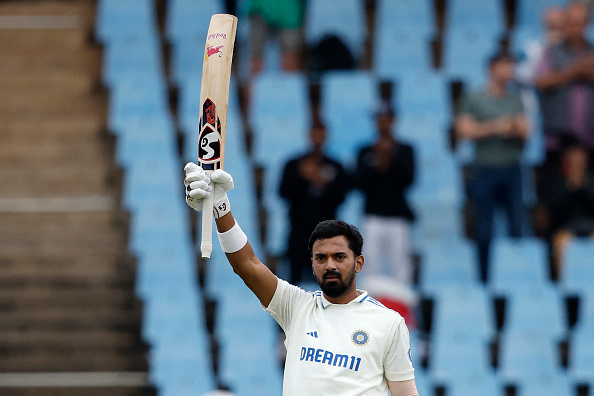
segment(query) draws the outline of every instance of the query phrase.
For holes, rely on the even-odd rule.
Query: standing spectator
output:
[[[537,69],[535,84],[540,93],[540,104],[545,137],[548,163],[555,164],[557,162],[563,136],[571,135],[575,137],[590,151],[594,151],[594,46],[586,40],[585,34],[589,21],[589,12],[587,7],[582,4],[574,3],[566,10],[565,38],[562,42],[549,48],[545,53]]]
[[[520,160],[524,142],[528,134],[528,124],[519,95],[509,91],[508,86],[514,75],[514,59],[507,53],[497,53],[489,59],[489,78],[486,88],[466,96],[463,100],[459,116],[456,121],[456,131],[458,138],[474,140],[475,144],[475,156],[469,183],[469,193],[475,212],[476,229],[475,234],[478,250],[478,258],[481,280],[487,283],[490,246],[492,237],[494,212],[496,203],[501,203],[507,214],[510,236],[517,237],[521,236],[524,213],[522,198],[522,186]]]
[[[393,136],[392,132],[395,116],[393,109],[384,102],[376,116],[378,136],[374,144],[361,149],[358,155],[354,178],[356,187],[363,192],[365,199],[363,230],[367,238],[365,252],[367,271],[366,278],[373,275],[390,276],[407,286],[411,285],[413,278],[410,241],[410,224],[415,218],[404,194],[414,181],[415,168],[414,153],[412,146],[399,141]]]
[[[313,124],[310,134],[312,147],[310,152],[296,158],[289,160],[284,169],[280,187],[280,194],[290,205],[289,216],[291,227],[287,245],[287,254],[291,270],[290,280],[291,284],[297,284],[303,280],[314,282],[315,279],[311,271],[311,255],[307,248],[307,244],[312,229],[321,221],[335,219],[337,207],[344,201],[347,187],[345,172],[341,164],[324,154],[323,146],[326,139],[326,131],[324,125],[318,121]]]
[[[301,55],[303,44],[303,28],[305,8],[305,0],[251,0],[249,11],[251,27],[251,73],[256,74],[262,70],[263,64],[263,56],[267,39],[275,34],[278,36],[282,55],[281,64],[284,71],[295,71],[301,68]]]
[[[552,233],[553,263],[554,274],[558,278],[562,265],[562,254],[569,241],[576,236],[582,237],[589,236],[594,237],[594,179],[589,173],[589,152],[574,139],[566,138],[564,144],[564,148],[561,154],[559,168],[548,181],[544,196],[544,202],[548,209]]]

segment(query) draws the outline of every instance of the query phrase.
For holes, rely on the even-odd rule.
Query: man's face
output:
[[[515,68],[514,62],[510,59],[504,59],[496,62],[491,66],[491,73],[493,80],[506,84],[513,79],[514,75],[514,66]]]
[[[589,15],[587,7],[580,5],[575,4],[569,7],[566,14],[565,35],[569,41],[580,40],[584,39],[585,32],[589,22]]]
[[[319,285],[323,292],[328,296],[333,298],[341,296],[353,287],[354,287],[356,274],[361,270],[363,262],[361,256],[355,257],[354,252],[349,248],[347,239],[343,235],[331,238],[315,240],[312,249],[312,266],[314,274]]]

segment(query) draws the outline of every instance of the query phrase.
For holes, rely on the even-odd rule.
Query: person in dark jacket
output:
[[[280,187],[280,196],[286,200],[289,205],[289,217],[291,228],[287,244],[287,256],[291,270],[290,283],[297,284],[303,281],[316,281],[311,271],[311,255],[307,248],[307,244],[311,231],[321,221],[335,219],[337,208],[344,201],[347,189],[346,175],[343,166],[338,162],[325,154],[323,148],[326,138],[326,129],[321,121],[316,121],[310,131],[311,149],[308,153],[289,160],[285,165]]]
[[[412,285],[413,276],[410,241],[410,224],[414,219],[414,215],[406,199],[406,191],[413,184],[415,172],[414,147],[397,140],[391,132],[395,119],[395,112],[389,104],[383,103],[376,116],[378,135],[374,143],[361,149],[358,155],[354,177],[355,185],[365,196],[363,232],[366,236],[365,256],[368,276],[374,275],[389,276],[406,285]]]

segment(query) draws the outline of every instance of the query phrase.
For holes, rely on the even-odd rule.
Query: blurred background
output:
[[[0,395],[218,395],[258,396],[282,394],[283,333],[231,269],[218,247],[210,260],[199,259],[199,218],[186,207],[182,190],[183,164],[196,160],[203,48],[211,14],[227,12],[239,16],[229,103],[225,168],[235,179],[235,189],[229,193],[234,213],[260,258],[279,276],[313,291],[305,244],[295,251],[288,242],[309,238],[296,222],[331,216],[356,224],[386,264],[362,281],[371,294],[404,315],[409,326],[417,387],[421,396],[532,395],[581,396],[594,393],[594,189],[590,156],[594,149],[594,68],[589,1],[545,0],[0,0],[0,93]],[[518,103],[512,114],[526,119],[525,138],[493,140],[517,150],[516,212],[510,209],[508,175],[481,199],[476,189],[491,182],[477,173],[485,141],[463,133],[462,119],[486,124],[504,105],[484,109],[477,103],[496,87]],[[373,239],[373,216],[396,219],[402,227],[393,239]],[[383,193],[366,189],[360,179],[365,166],[386,175]],[[393,202],[412,215],[374,210],[372,202]],[[506,77],[494,68],[502,61],[511,64],[513,73]],[[488,245],[488,259],[481,262],[481,247]],[[411,158],[402,159],[403,147],[410,148]],[[588,125],[573,128],[577,117]],[[305,254],[303,268],[294,265]],[[393,244],[397,252],[382,251]]]

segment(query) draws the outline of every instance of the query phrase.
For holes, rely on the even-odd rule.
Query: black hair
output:
[[[491,55],[488,59],[488,67],[490,68],[495,64],[499,62],[504,61],[515,62],[515,56],[509,52],[505,51],[499,51]]]
[[[339,236],[343,236],[347,239],[349,247],[354,253],[356,257],[361,256],[363,245],[363,238],[356,227],[341,220],[327,220],[321,222],[316,226],[309,239],[308,246],[310,252],[313,252],[313,244],[320,239],[327,239]]]

